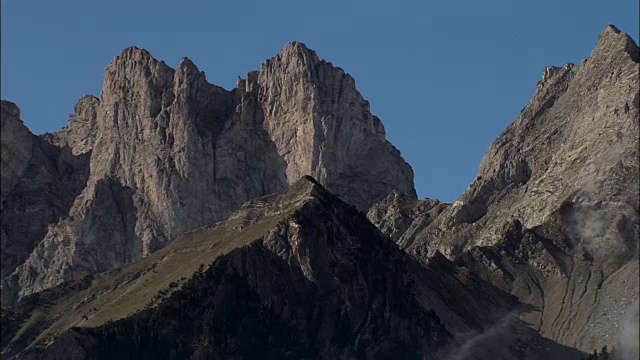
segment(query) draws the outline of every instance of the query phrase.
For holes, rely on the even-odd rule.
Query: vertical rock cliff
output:
[[[120,266],[156,251],[181,234],[195,227],[211,224],[224,219],[246,200],[281,190],[303,175],[313,175],[326,187],[363,211],[396,189],[415,197],[412,170],[392,145],[386,141],[384,129],[379,119],[370,113],[368,103],[356,90],[354,80],[341,69],[319,59],[315,53],[299,43],[290,43],[276,56],[265,63],[260,70],[238,80],[238,87],[230,91],[208,83],[203,73],[185,57],[175,70],[155,59],[145,50],[133,47],[125,49],[106,69],[101,97],[84,96],[80,99],[67,127],[55,133],[37,137],[32,135],[19,123],[17,108],[3,104],[3,153],[3,166],[9,169],[6,184],[23,181],[25,159],[33,158],[29,145],[11,140],[19,136],[47,147],[43,154],[63,153],[70,158],[83,158],[86,175],[77,189],[75,184],[56,220],[29,219],[47,225],[40,232],[14,237],[14,222],[3,223],[3,244],[29,243],[3,275],[3,303],[11,303],[20,296],[47,288],[64,281]],[[19,187],[6,187],[3,177],[3,205],[5,196],[24,196]]]

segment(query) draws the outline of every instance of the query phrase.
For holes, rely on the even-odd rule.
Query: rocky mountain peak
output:
[[[147,63],[154,64],[159,62],[151,55],[149,51],[143,48],[139,48],[135,46],[131,46],[124,49],[116,56],[112,60],[105,70],[106,73],[111,69],[121,69],[128,64],[130,65],[135,64],[143,64]]]
[[[638,62],[640,59],[640,54],[638,50],[638,47],[631,37],[627,34],[623,32],[613,25],[608,25],[600,32],[594,52],[592,53],[592,57],[596,54],[613,52],[610,55],[623,51],[629,55],[633,61]]]
[[[372,192],[377,202],[391,191],[378,189],[382,184],[378,179],[389,178],[382,182],[408,184],[396,189],[415,197],[415,190],[413,186],[413,170],[404,162],[398,164],[398,173],[392,174],[384,170],[384,162],[396,163],[397,150],[386,141],[384,128],[380,120],[370,112],[369,104],[356,89],[354,79],[340,68],[318,58],[316,54],[301,43],[293,42],[286,45],[280,53],[263,64],[259,73],[248,76],[246,88],[260,89],[259,94],[265,112],[264,127],[274,141],[277,149],[287,163],[286,175],[289,180],[298,179],[304,175],[311,175],[327,188],[363,211],[373,204],[369,200],[370,196],[362,197],[361,193],[371,181],[360,178],[361,184],[343,181],[348,170],[362,166],[376,152],[381,158],[367,170],[377,184],[373,184]],[[290,127],[296,128],[297,132],[287,131]],[[349,160],[342,157],[346,153],[350,154]],[[291,148],[298,149],[292,153]]]
[[[104,75],[103,91],[110,89],[104,87],[111,82],[121,82],[121,85],[136,85],[136,80],[149,79],[171,76],[175,70],[163,62],[158,61],[145,49],[132,46],[125,49],[111,61],[105,70]]]
[[[300,189],[306,194],[317,194],[321,196],[327,196],[329,193],[319,182],[309,175],[305,175],[299,180],[290,187],[293,189]]]
[[[74,108],[74,114],[69,116],[68,123],[64,128],[54,133],[48,133],[43,136],[51,143],[62,148],[66,147],[70,148],[73,155],[78,155],[87,153],[92,150],[95,142],[100,101],[99,99],[92,95],[83,95],[77,102]]]
[[[278,53],[275,57],[267,61],[267,63],[276,62],[280,62],[284,64],[288,64],[303,65],[310,68],[320,62],[319,58],[315,51],[309,49],[304,43],[294,41],[286,44]]]
[[[183,57],[180,62],[176,70],[181,72],[187,75],[191,75],[192,76],[196,74],[202,74],[194,62],[193,61],[187,57]]]
[[[355,81],[342,70],[322,60],[303,44],[294,42],[287,45],[257,71],[238,81],[238,91],[229,91],[208,82],[205,76],[191,60],[185,57],[175,69],[156,59],[145,49],[129,47],[116,56],[106,68],[101,97],[82,97],[67,127],[44,138],[57,149],[69,148],[72,155],[82,157],[92,171],[79,192],[73,189],[73,207],[60,206],[64,214],[58,218],[47,217],[33,220],[46,232],[28,241],[31,253],[26,260],[21,252],[15,273],[2,281],[11,299],[92,273],[104,271],[153,253],[192,228],[209,225],[225,219],[248,200],[283,190],[306,175],[315,177],[314,193],[321,194],[320,184],[362,211],[396,189],[414,197],[413,172],[395,147],[386,141],[383,127],[379,119],[370,113],[369,104],[355,88]],[[14,231],[8,242],[35,236],[24,234],[22,229]],[[60,251],[61,242],[71,244]],[[63,200],[47,199],[52,203]],[[78,167],[86,170],[86,163]]]
[[[21,121],[20,118],[20,110],[18,106],[14,103],[10,101],[5,100],[1,100],[1,108],[0,108],[3,113],[4,116],[2,116],[3,121],[12,121],[13,119],[17,119]]]
[[[615,345],[616,338],[602,338],[603,333],[616,334],[628,315],[637,314],[638,291],[621,284],[638,282],[638,239],[640,228],[638,197],[640,189],[638,161],[638,119],[640,115],[640,85],[638,47],[630,37],[611,25],[602,31],[589,58],[577,66],[547,67],[531,99],[516,118],[492,143],[480,164],[477,177],[456,201],[435,214],[430,211],[407,215],[406,208],[396,201],[381,202],[369,216],[372,221],[406,250],[425,261],[439,252],[451,259],[458,259],[490,281],[541,310],[528,313],[529,322],[538,326],[543,335],[565,344],[588,350]]]
[[[86,94],[82,96],[81,96],[74,107],[75,113],[80,115],[89,107],[99,101],[99,99],[95,96],[90,94]]]
[[[355,213],[353,208],[328,191],[317,181],[313,177],[306,175],[294,183],[285,190],[272,194],[250,200],[241,206],[239,210],[230,215],[230,219],[238,218],[253,219],[276,214],[284,214],[301,211],[306,208],[312,208],[311,212],[317,214],[324,212],[333,213],[347,210]],[[312,217],[317,215],[309,215]]]
[[[32,154],[32,138],[30,133],[20,118],[20,110],[17,105],[9,101],[1,100],[0,109],[1,114],[0,119],[2,154],[1,162],[2,166],[0,200],[3,205],[5,197],[21,176],[27,165],[27,163]]]

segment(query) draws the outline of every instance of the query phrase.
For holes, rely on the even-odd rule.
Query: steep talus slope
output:
[[[638,284],[640,280],[637,253],[627,260],[621,260],[613,267],[604,265],[596,259],[591,251],[580,244],[576,246],[554,225],[547,224],[526,230],[517,220],[510,225],[502,241],[496,245],[473,248],[457,257],[456,264],[467,268],[485,280],[515,295],[523,302],[532,306],[521,314],[521,318],[532,325],[541,335],[567,345],[589,352],[606,346],[623,350],[627,355],[624,359],[635,359],[638,349],[638,339],[627,340],[627,335],[637,329],[638,319]]]
[[[263,358],[390,358],[442,359],[471,350],[475,353],[488,350],[473,349],[474,337],[487,336],[502,346],[493,359],[572,359],[580,354],[541,338],[514,319],[504,322],[517,305],[513,297],[468,274],[460,275],[453,263],[438,255],[426,267],[414,261],[367,221],[364,215],[328,192],[312,178],[305,177],[284,192],[250,201],[223,223],[191,232],[163,249],[133,264],[81,282],[65,284],[21,299],[19,308],[3,311],[3,324],[10,330],[3,335],[3,355],[18,358],[97,358],[112,359],[135,358]]]
[[[22,219],[47,225],[43,230],[25,234],[11,222],[3,223],[3,244],[27,244],[3,275],[3,304],[10,304],[20,297],[71,280],[126,264],[156,251],[190,229],[223,220],[248,199],[282,190],[303,175],[312,175],[331,190],[363,211],[395,189],[415,196],[412,171],[394,147],[386,141],[384,129],[379,119],[370,114],[368,104],[356,90],[354,80],[341,69],[319,59],[315,53],[299,43],[291,43],[259,70],[238,81],[238,88],[229,91],[208,83],[203,73],[186,57],[175,70],[155,59],[147,51],[133,47],[124,50],[106,69],[100,99],[87,95],[80,99],[67,127],[53,134],[34,137],[23,128],[11,125],[3,137],[3,166],[12,169],[7,184],[21,179],[23,158],[29,155],[27,146],[9,150],[12,137],[36,138],[46,148],[42,155],[51,158],[60,152],[81,158],[88,174],[77,188],[75,181],[64,191],[74,196],[64,199],[65,210],[55,220],[38,213]],[[20,186],[7,188],[8,197],[23,198],[25,193]],[[19,213],[7,208],[3,189],[3,219]]]
[[[438,250],[453,259],[460,255],[461,261],[496,284],[540,309],[526,316],[544,336],[588,351],[607,345],[617,345],[617,338],[627,318],[637,318],[638,282],[639,195],[638,148],[640,97],[639,73],[640,51],[631,38],[611,25],[602,31],[590,57],[579,66],[547,67],[534,95],[514,122],[493,142],[481,164],[477,178],[456,202],[437,214],[423,212],[413,215],[396,242],[419,258],[427,259]],[[386,219],[376,219],[373,212],[369,217],[384,230]],[[411,213],[412,202],[404,200],[405,213]],[[381,202],[379,212],[390,207]]]

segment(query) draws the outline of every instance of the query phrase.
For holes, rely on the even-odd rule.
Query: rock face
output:
[[[401,240],[406,233],[411,233],[417,229],[411,227],[416,225],[415,220],[419,217],[425,221],[419,224],[423,226],[430,220],[436,219],[441,212],[447,208],[447,204],[441,202],[433,199],[428,199],[418,200],[401,192],[395,191],[390,194],[382,201],[372,206],[369,210],[367,214],[368,219],[384,233],[396,242],[402,244]]]
[[[71,149],[71,154],[78,155],[88,153],[92,150],[95,139],[97,127],[97,119],[100,103],[98,98],[90,95],[84,95],[75,106],[75,114],[70,116],[68,125],[62,129],[54,133],[48,133],[43,136],[49,142],[59,147],[63,148],[67,147]]]
[[[392,190],[400,190],[415,198],[412,169],[401,159],[398,151],[386,142],[384,129],[379,119],[370,113],[369,104],[355,89],[355,80],[341,69],[318,59],[317,55],[300,43],[290,43],[277,56],[266,63],[257,76],[257,83],[261,91],[265,126],[278,151],[287,164],[286,172],[287,178],[295,180],[304,175],[311,175],[335,194],[364,211],[374,203],[381,200]]]
[[[22,175],[32,154],[32,138],[30,133],[20,119],[20,111],[16,105],[10,102],[3,100],[1,104],[1,141],[2,150],[1,155],[2,166],[0,195],[3,203],[6,196]]]
[[[2,136],[2,191],[1,195],[2,209],[1,232],[1,272],[4,279],[15,270],[17,266],[25,261],[41,239],[45,236],[49,226],[58,222],[68,213],[74,201],[86,183],[89,173],[89,163],[87,154],[73,155],[68,148],[55,147],[42,138],[32,135],[19,118],[19,110],[15,104],[2,100],[1,132]],[[6,294],[3,290],[3,303]]]
[[[436,217],[430,212],[418,211],[410,224],[386,229],[384,222],[377,221],[381,229],[395,237],[400,245],[418,258],[427,259],[438,250],[454,260],[458,255],[460,260],[491,281],[539,309],[530,319],[544,336],[589,351],[607,345],[617,345],[617,337],[625,318],[637,316],[637,307],[631,306],[638,298],[638,279],[639,198],[638,141],[640,51],[631,38],[611,25],[602,31],[590,57],[579,66],[547,67],[534,95],[514,122],[493,142],[481,163],[477,178],[456,202],[440,212]],[[381,203],[393,213],[385,219],[399,216],[393,208]]]
[[[24,298],[17,312],[3,314],[3,355],[8,358],[54,359],[59,357],[105,359],[127,358],[156,359],[188,358],[199,359],[221,358],[230,359],[275,358],[342,359],[365,358],[440,359],[463,358],[470,352],[494,359],[574,359],[579,353],[537,337],[534,331],[505,316],[517,306],[514,298],[471,275],[461,276],[451,262],[439,255],[423,268],[367,221],[365,216],[330,193],[310,177],[304,177],[286,191],[250,201],[217,227],[197,229],[146,258],[105,275],[52,289]],[[474,340],[484,329],[485,337],[503,346],[489,351],[473,347]],[[22,320],[39,314],[25,330]],[[496,318],[510,319],[493,325]]]
[[[84,171],[79,192],[75,181],[67,188],[55,215],[33,214],[21,218],[47,227],[30,233],[17,229],[13,222],[3,222],[3,249],[19,242],[28,244],[3,272],[3,304],[13,303],[18,297],[76,278],[120,266],[152,253],[189,229],[221,221],[248,199],[282,190],[303,175],[312,175],[329,189],[363,211],[395,189],[415,196],[412,170],[387,140],[381,121],[369,112],[369,105],[356,90],[354,80],[341,69],[319,59],[315,53],[299,43],[291,43],[259,70],[238,81],[238,88],[231,91],[209,84],[194,64],[185,57],[176,70],[154,59],[147,51],[131,47],[123,51],[106,69],[101,97],[84,96],[79,101],[67,127],[53,134],[35,137],[20,124],[16,106],[3,103],[3,165],[3,218],[19,214],[7,205],[9,197],[24,198],[26,190],[11,184],[30,180],[24,167],[32,157],[35,171],[44,171],[29,141],[41,144],[43,156],[55,162],[63,155],[83,163],[71,168]],[[55,171],[50,171],[51,181],[63,185]],[[40,179],[37,186],[50,181]]]

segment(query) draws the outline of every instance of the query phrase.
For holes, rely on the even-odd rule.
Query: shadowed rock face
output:
[[[89,154],[72,154],[68,148],[60,148],[30,133],[19,118],[19,110],[15,104],[2,100],[2,143],[2,188],[1,199],[2,209],[1,232],[1,273],[3,279],[12,273],[25,260],[48,231],[48,227],[60,221],[67,216],[74,200],[85,186],[89,173]],[[2,292],[3,304],[8,293]]]
[[[19,214],[16,205],[8,209],[12,198],[24,198],[28,191],[17,185],[35,177],[33,187],[41,188],[52,182],[61,185],[64,195],[44,195],[42,199],[62,209],[51,215],[36,213],[22,216],[23,220],[43,225],[32,231],[16,229],[15,222],[3,222],[3,248],[19,247],[6,269],[3,261],[3,304],[11,303],[20,296],[44,289],[64,281],[117,267],[154,252],[190,229],[223,220],[248,199],[282,190],[303,175],[313,175],[323,185],[363,211],[395,189],[415,196],[412,171],[394,147],[385,140],[385,132],[380,120],[370,113],[368,104],[356,90],[354,80],[341,69],[319,59],[315,53],[299,43],[290,43],[275,57],[267,61],[260,70],[238,80],[238,88],[231,91],[209,84],[194,64],[185,58],[175,70],[155,59],[145,50],[132,47],[124,50],[106,69],[101,97],[81,97],[67,127],[55,133],[35,137],[20,123],[18,109],[13,104],[2,102],[3,189],[3,218]],[[31,158],[35,171],[42,168],[45,159],[62,158],[58,153],[83,164],[71,162],[79,174],[67,189],[56,171],[47,171],[53,180],[39,179],[25,168]],[[31,141],[44,149],[35,151]]]
[[[438,251],[469,266],[490,281],[539,309],[525,316],[544,336],[590,352],[605,345],[616,347],[624,319],[638,316],[632,305],[638,298],[639,178],[638,119],[640,115],[639,74],[640,51],[631,38],[611,25],[602,31],[590,57],[577,66],[547,67],[533,97],[513,123],[493,142],[481,163],[477,178],[457,201],[437,213],[411,210],[420,202],[404,201],[403,214],[412,214],[404,225],[388,228],[389,220],[403,216],[393,201],[374,206],[378,213],[390,211],[390,215],[379,220],[371,211],[368,217],[410,253],[425,260]]]

